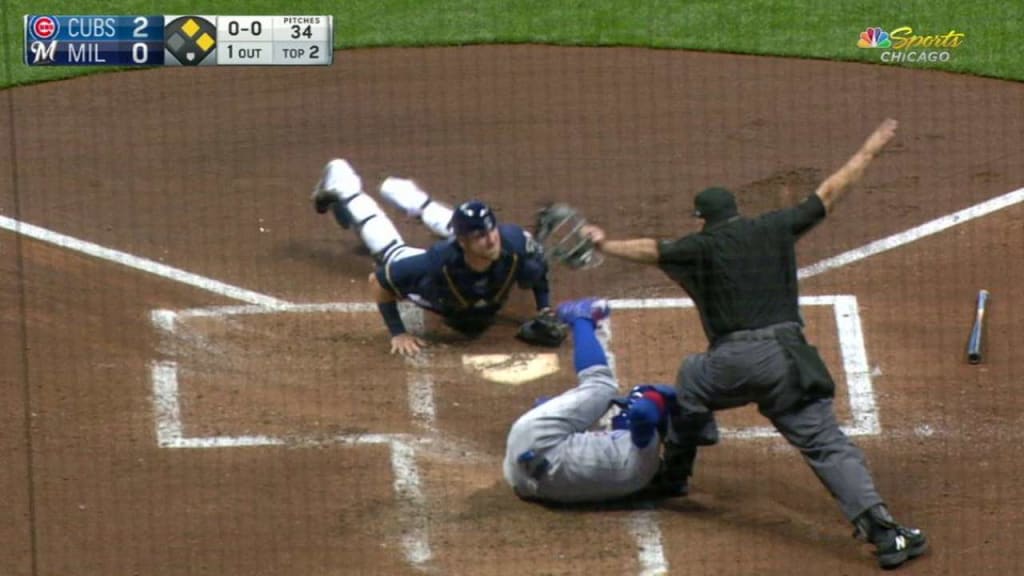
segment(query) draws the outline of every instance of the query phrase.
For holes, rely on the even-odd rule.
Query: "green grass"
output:
[[[856,48],[857,35],[867,26],[880,26],[888,30],[904,25],[912,26],[916,34],[942,34],[954,29],[967,35],[963,46],[954,49],[948,63],[902,65],[934,68],[1024,81],[1024,65],[1018,55],[1024,40],[1024,3],[1001,0],[930,0],[835,2],[828,0],[789,2],[781,0],[433,0],[346,0],[338,2],[314,1],[255,0],[250,2],[211,0],[200,3],[180,0],[107,2],[95,0],[66,0],[44,9],[37,0],[8,0],[0,6],[0,18],[3,22],[0,85],[5,86],[61,78],[109,69],[83,68],[30,68],[23,63],[23,14],[51,10],[64,14],[334,14],[336,47],[345,48],[376,46],[455,45],[485,43],[542,43],[576,45],[629,45],[874,62],[878,62],[878,51]]]

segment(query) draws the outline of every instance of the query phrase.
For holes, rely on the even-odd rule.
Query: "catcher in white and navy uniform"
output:
[[[381,185],[382,195],[410,216],[418,217],[432,232],[444,239],[426,250],[406,245],[390,218],[382,211],[375,200],[363,191],[362,180],[346,160],[335,159],[327,163],[313,194],[314,207],[318,213],[332,212],[339,225],[346,229],[353,226],[377,263],[376,271],[368,277],[382,317],[391,335],[391,351],[407,355],[416,354],[425,344],[423,340],[407,332],[397,306],[398,300],[407,300],[440,316],[448,326],[468,336],[477,336],[489,327],[505,303],[513,285],[532,290],[538,315],[521,325],[517,336],[528,343],[546,346],[559,346],[567,334],[550,311],[548,269],[541,246],[519,225],[499,222],[491,207],[479,201],[468,201],[453,209],[432,199],[411,180],[388,177]]]

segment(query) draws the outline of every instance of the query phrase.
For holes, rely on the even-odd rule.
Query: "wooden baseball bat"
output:
[[[971,331],[967,349],[967,356],[970,364],[977,364],[981,362],[983,358],[982,349],[983,338],[982,338],[985,313],[989,294],[987,290],[983,289],[979,291],[977,300],[975,321]]]

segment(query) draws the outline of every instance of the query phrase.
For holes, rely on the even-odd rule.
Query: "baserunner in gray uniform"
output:
[[[620,398],[617,382],[608,364],[605,352],[595,335],[595,324],[610,313],[605,300],[586,299],[562,304],[557,309],[558,318],[572,327],[575,366],[579,385],[562,394],[539,404],[518,419],[509,431],[504,468],[505,479],[521,498],[551,503],[603,502],[631,495],[647,487],[659,469],[661,442],[666,436],[672,409],[678,414],[678,404],[673,387],[646,385],[634,387],[626,398]],[[612,430],[604,431],[591,429],[614,403],[623,409],[613,420]]]
[[[926,538],[919,530],[902,527],[893,520],[875,487],[861,451],[840,430],[833,408],[834,383],[817,350],[805,341],[799,308],[795,242],[823,219],[848,186],[859,180],[869,163],[895,135],[896,121],[885,120],[843,167],[825,180],[812,195],[797,206],[751,218],[740,217],[733,195],[722,187],[703,190],[695,199],[696,215],[705,221],[701,231],[670,242],[651,239],[608,241],[602,229],[592,226],[582,231],[606,254],[657,266],[683,287],[696,304],[710,345],[707,352],[686,357],[678,373],[677,388],[682,417],[675,419],[678,441],[665,442],[665,464],[656,481],[671,494],[685,495],[699,445],[716,444],[718,437],[712,412],[754,403],[803,457],[838,502],[845,516],[854,523],[859,534],[875,545],[879,564],[892,568],[926,551]]]

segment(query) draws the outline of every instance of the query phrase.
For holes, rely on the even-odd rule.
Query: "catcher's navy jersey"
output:
[[[541,247],[519,226],[512,224],[500,224],[498,228],[501,239],[501,256],[485,272],[472,271],[466,264],[462,249],[454,238],[439,242],[422,254],[387,262],[376,270],[377,281],[403,299],[408,299],[418,305],[446,316],[469,315],[493,315],[502,307],[513,284],[533,290],[538,309],[548,307],[549,293],[546,265]]]

